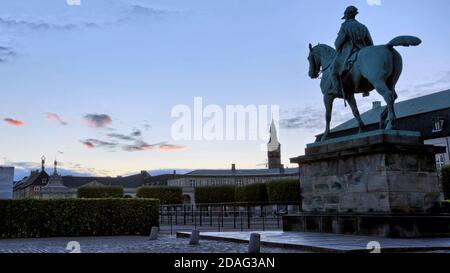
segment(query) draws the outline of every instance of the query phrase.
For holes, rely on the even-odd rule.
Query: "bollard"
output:
[[[156,240],[158,236],[158,227],[152,227],[150,235],[149,240]]]
[[[251,233],[250,236],[250,240],[248,249],[248,253],[260,253],[260,234],[256,233]]]
[[[193,230],[190,237],[190,240],[189,244],[192,245],[198,245],[199,243],[200,232],[197,230]]]

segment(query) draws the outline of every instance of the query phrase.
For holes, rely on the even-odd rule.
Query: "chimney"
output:
[[[374,100],[372,109],[376,109],[381,108],[381,101],[375,101]]]
[[[235,172],[236,170],[236,164],[233,163],[232,165],[232,169],[231,167],[232,172]]]

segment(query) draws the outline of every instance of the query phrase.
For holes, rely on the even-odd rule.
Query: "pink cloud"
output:
[[[18,120],[10,118],[5,118],[4,121],[5,122],[10,125],[15,126],[21,126],[25,125],[25,122]]]
[[[185,146],[176,145],[168,144],[163,144],[159,146],[159,150],[164,151],[180,151],[185,150],[188,148]]]
[[[81,142],[86,148],[91,149],[95,148],[95,146],[92,142],[88,141],[81,141]]]
[[[57,114],[55,113],[46,113],[47,118],[48,120],[60,123],[62,125],[67,125],[68,123],[61,117]]]

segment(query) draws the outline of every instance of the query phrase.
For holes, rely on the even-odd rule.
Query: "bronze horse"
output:
[[[324,101],[326,109],[326,129],[321,140],[326,140],[330,132],[330,126],[333,103],[336,98],[342,98],[346,100],[350,106],[355,117],[359,124],[360,133],[364,126],[355,99],[355,94],[360,93],[366,93],[375,90],[383,97],[387,105],[387,107],[380,117],[380,128],[394,129],[396,117],[394,106],[395,102],[398,97],[395,90],[395,87],[401,75],[403,67],[402,56],[393,48],[396,46],[417,46],[421,44],[421,40],[413,36],[399,36],[385,45],[371,46],[363,48],[357,53],[357,57],[350,70],[343,75],[342,80],[345,97],[339,92],[333,89],[331,78],[334,60],[336,53],[335,49],[325,44],[319,44],[314,47],[309,43],[309,76],[313,79],[317,79],[322,72],[322,77],[320,85],[324,97]]]

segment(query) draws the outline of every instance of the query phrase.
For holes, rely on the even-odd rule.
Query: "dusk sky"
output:
[[[328,0],[81,0],[81,5],[69,6],[65,0],[3,0],[0,11],[0,164],[16,166],[16,180],[38,166],[41,156],[46,155],[48,169],[55,158],[59,161],[66,173],[101,175],[124,175],[145,170],[172,169],[229,168],[232,162],[239,168],[262,168],[267,155],[261,148],[262,140],[233,141],[177,140],[171,136],[171,127],[177,119],[170,115],[176,105],[193,106],[195,97],[202,97],[204,105],[215,104],[225,109],[225,105],[279,105],[282,128],[278,128],[284,165],[289,166],[289,158],[303,154],[305,145],[315,140],[314,136],[324,130],[324,109],[318,80],[308,78],[308,42],[333,45],[341,23],[344,9],[351,4],[359,8],[358,20],[367,25],[376,44],[385,44],[398,35],[416,35],[424,41],[419,47],[397,48],[404,58],[404,70],[397,87],[400,101],[450,88],[450,55],[448,51],[450,40],[450,0],[380,0],[337,1]],[[350,109],[344,108],[343,101],[335,101],[334,126],[352,117]],[[356,97],[362,110],[368,110],[373,102],[382,98],[372,92],[369,98]]]

